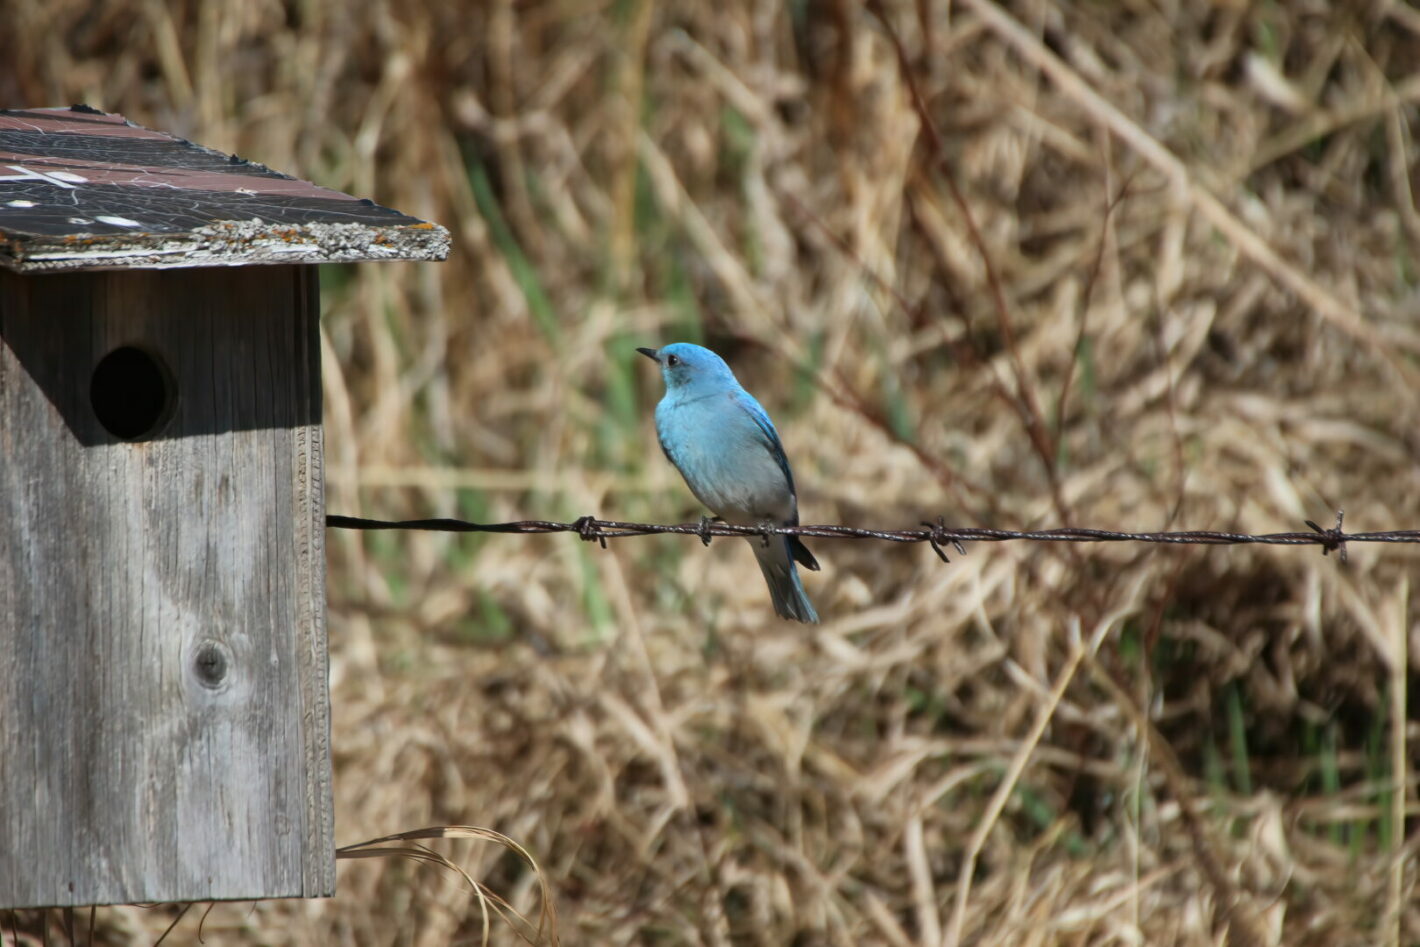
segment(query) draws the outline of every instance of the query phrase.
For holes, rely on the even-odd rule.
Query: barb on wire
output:
[[[1348,542],[1420,543],[1420,530],[1345,533],[1342,528],[1344,513],[1338,510],[1335,527],[1326,530],[1309,520],[1304,522],[1313,531],[1252,534],[1213,531],[1129,532],[1075,527],[1023,531],[965,527],[948,527],[941,518],[912,529],[883,530],[834,525],[739,525],[703,519],[698,523],[655,524],[606,520],[587,515],[571,522],[532,520],[486,524],[453,519],[390,521],[335,515],[326,516],[327,527],[363,530],[401,529],[435,531],[539,534],[569,532],[605,548],[609,539],[656,534],[680,534],[696,536],[708,546],[712,536],[767,537],[773,535],[915,543],[927,543],[943,562],[948,561],[944,548],[949,545],[964,556],[964,543],[1019,541],[1080,543],[1097,542],[1134,542],[1160,544],[1234,545],[1246,544],[1291,545],[1320,545],[1324,555],[1336,550],[1341,561],[1346,562]]]
[[[1328,530],[1323,528],[1311,520],[1304,520],[1305,524],[1318,534],[1324,537],[1323,546],[1323,556],[1327,555],[1334,550],[1338,552],[1339,561],[1345,563],[1347,559],[1346,537],[1343,531],[1344,511],[1338,509],[1335,528]]]

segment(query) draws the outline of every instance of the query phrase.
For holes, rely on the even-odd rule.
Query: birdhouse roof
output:
[[[184,267],[276,263],[310,263],[389,260],[442,260],[447,254],[450,234],[443,228],[382,206],[276,172],[264,166],[131,123],[121,116],[78,105],[69,108],[0,110],[0,266],[21,272],[91,269]]]

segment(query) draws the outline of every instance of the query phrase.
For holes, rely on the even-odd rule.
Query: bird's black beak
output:
[[[645,347],[638,347],[636,351],[655,361],[659,362],[658,353],[656,349]]]

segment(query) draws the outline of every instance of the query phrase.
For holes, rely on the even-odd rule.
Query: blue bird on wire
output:
[[[667,391],[654,412],[662,450],[684,478],[694,495],[723,521],[741,525],[797,525],[799,521],[793,476],[775,427],[757,400],[741,387],[728,365],[714,351],[689,343],[674,343],[658,349],[638,348],[638,352],[659,363]],[[805,622],[818,622],[818,616],[804,591],[794,560],[817,572],[818,562],[797,536],[769,535],[750,539],[779,617]]]

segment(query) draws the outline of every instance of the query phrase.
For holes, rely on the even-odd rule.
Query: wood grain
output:
[[[0,800],[0,906],[31,906],[330,895],[334,887],[325,616],[319,365],[314,268],[284,267],[21,276],[0,271]],[[150,440],[122,442],[100,427],[89,399],[89,378],[98,359],[123,344],[137,346],[166,363],[178,398],[167,425]]]

